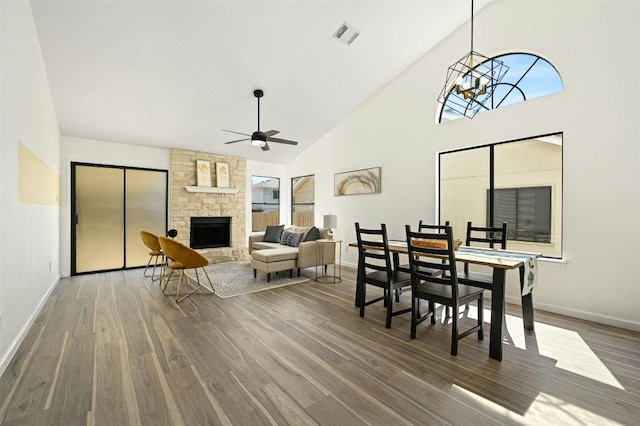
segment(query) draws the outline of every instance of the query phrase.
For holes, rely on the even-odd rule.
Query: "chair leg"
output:
[[[207,279],[209,283],[209,286],[211,293],[215,293],[215,289],[214,288],[211,280],[205,268],[202,268]]]
[[[411,324],[411,328],[410,335],[411,339],[415,339],[416,335],[417,321],[420,315],[419,311],[420,299],[417,298],[412,296],[412,301]]]
[[[458,316],[457,314],[452,316],[452,321],[451,344],[451,355],[456,356],[457,356],[458,346]],[[453,312],[457,311],[457,307],[452,307]]]
[[[386,322],[385,326],[386,328],[390,328],[391,326],[391,322],[393,310],[393,290],[389,288],[388,295],[389,295],[388,300],[387,309]]]
[[[172,276],[172,275],[174,271],[175,270],[171,269],[168,276],[167,276],[165,281],[164,283],[163,290],[163,294],[167,295],[166,294],[166,289],[169,281]]]
[[[364,317],[364,314],[366,302],[366,284],[363,283],[362,288],[362,292],[361,296],[362,300],[360,307],[360,314],[359,312],[360,317]]]
[[[143,272],[143,276],[145,277],[149,277],[149,275],[147,275],[147,272],[150,266],[151,262],[154,257],[155,256],[150,256],[147,264],[144,271]]]
[[[478,319],[478,324],[480,328],[479,327],[478,334],[478,340],[483,340],[484,336],[483,331],[483,296],[481,295],[477,302],[478,314],[477,313]]]
[[[429,311],[432,312],[431,317],[431,324],[435,324],[436,322],[435,307],[435,303],[432,301],[430,300],[428,301]],[[446,307],[445,308],[446,310]]]

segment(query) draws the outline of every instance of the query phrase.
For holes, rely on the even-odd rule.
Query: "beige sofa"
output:
[[[248,247],[250,255],[255,250],[261,250],[278,249],[279,253],[285,252],[290,252],[296,261],[295,265],[298,270],[298,277],[300,274],[300,270],[305,268],[319,266],[321,262],[324,266],[335,262],[335,248],[333,244],[318,244],[314,241],[304,241],[304,238],[311,227],[303,227],[292,226],[283,228],[286,231],[300,233],[304,233],[303,241],[297,247],[293,247],[273,242],[262,242],[265,232],[253,233],[249,236],[249,242]],[[320,235],[320,239],[324,239],[328,238],[329,228],[319,228]],[[323,253],[318,253],[319,247],[322,247]]]

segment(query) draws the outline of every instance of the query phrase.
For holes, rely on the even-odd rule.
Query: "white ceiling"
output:
[[[286,164],[454,30],[469,21],[471,0],[395,0],[385,1],[299,0],[291,1],[151,0],[83,1],[31,0],[32,7],[62,135],[165,148],[173,147],[240,156],[253,160]],[[278,129],[280,138],[300,141],[298,146],[270,143],[271,151],[265,152],[247,142],[227,145],[223,142],[242,137],[220,130],[227,129],[249,134],[257,129],[257,103],[252,90],[262,88],[265,94],[261,101],[261,130]],[[362,32],[350,47],[331,37],[345,20]],[[468,51],[468,46],[460,46],[460,52],[452,52],[451,63]],[[476,0],[476,12],[492,0]]]

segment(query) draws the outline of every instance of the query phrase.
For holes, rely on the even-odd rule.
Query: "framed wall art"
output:
[[[370,168],[339,173],[334,174],[334,195],[351,195],[368,194],[381,193],[381,167]]]
[[[229,168],[229,163],[217,162],[216,165],[216,181],[217,187],[224,188],[228,188],[229,186],[230,177]]]
[[[210,162],[205,160],[196,160],[196,168],[197,186],[211,186],[211,175]]]

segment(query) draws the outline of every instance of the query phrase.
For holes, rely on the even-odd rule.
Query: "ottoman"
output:
[[[257,275],[257,270],[267,273],[267,282],[270,282],[271,273],[280,271],[289,270],[289,277],[292,278],[293,274],[293,269],[296,265],[296,261],[298,254],[298,250],[295,248],[274,248],[270,249],[263,249],[251,251],[252,257],[251,266],[254,271],[254,279]]]

